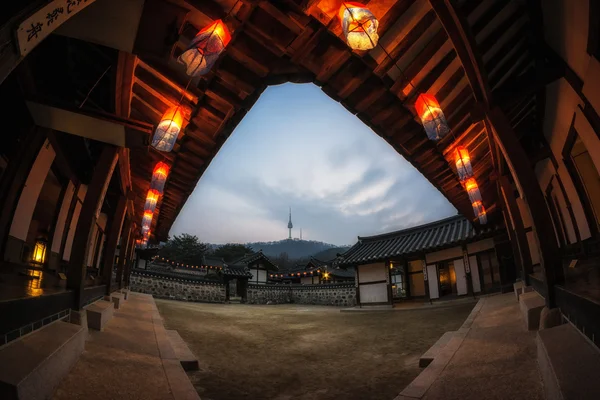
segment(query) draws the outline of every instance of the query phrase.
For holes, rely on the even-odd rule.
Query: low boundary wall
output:
[[[130,290],[141,293],[150,294],[157,298],[197,302],[224,303],[226,296],[225,285],[222,283],[183,274],[167,273],[143,270],[134,270],[131,275],[130,282]],[[356,288],[354,284],[336,284],[294,285],[270,284],[266,285],[248,284],[246,303],[251,304],[286,304],[293,303],[300,304],[323,305],[346,307],[352,307],[356,305]]]
[[[248,304],[283,304],[290,303],[352,307],[356,305],[356,288],[354,284],[331,284],[325,285],[321,284],[309,285],[253,285],[248,285],[247,300]]]
[[[170,277],[163,274],[144,271],[132,271],[130,282],[130,290],[141,293],[150,294],[157,298],[198,302],[221,303],[225,301],[225,288],[224,284],[218,282],[180,277]]]

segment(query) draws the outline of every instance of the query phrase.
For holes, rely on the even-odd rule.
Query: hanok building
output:
[[[270,280],[277,283],[280,282],[288,284],[303,284],[301,285],[318,284],[347,283],[354,281],[354,271],[352,268],[346,269],[342,269],[334,265],[335,259],[327,262],[322,261],[315,258],[311,257],[307,263],[300,262],[292,267],[274,274],[269,275]]]
[[[357,243],[340,257],[339,266],[356,267],[357,285],[357,302],[361,305],[372,305],[391,304],[396,299],[425,297],[431,299],[435,299],[498,291],[503,287],[511,290],[516,277],[515,264],[506,234],[503,229],[496,229],[489,226],[476,231],[469,220],[459,215],[431,223],[399,231],[368,237],[359,237]]]
[[[76,316],[86,303],[127,283],[135,242],[152,244],[165,240],[174,221],[214,156],[269,84],[315,83],[383,138],[433,184],[478,231],[486,225],[505,225],[520,280],[535,287],[550,314],[567,317],[597,344],[600,337],[599,306],[600,176],[600,15],[597,1],[445,0],[370,0],[358,21],[338,0],[235,1],[107,0],[79,2],[32,0],[5,2],[0,20],[0,99],[4,133],[0,153],[0,237],[2,314],[0,336],[9,341],[53,318]],[[376,270],[372,279],[386,279],[387,274]],[[27,290],[32,281],[40,282],[40,290]],[[114,266],[117,245],[121,255]],[[259,268],[255,278],[265,280]]]
[[[270,274],[279,270],[278,266],[271,261],[260,249],[259,251],[247,254],[230,264],[233,266],[242,266],[246,268],[250,275],[248,279],[248,283],[257,284],[265,284],[268,282]]]

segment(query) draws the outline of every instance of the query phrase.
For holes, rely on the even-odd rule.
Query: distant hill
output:
[[[315,258],[321,261],[327,261],[332,259],[336,257],[338,255],[336,254],[341,254],[348,250],[351,246],[346,246],[344,247],[336,247],[329,249],[324,250],[312,255]]]
[[[307,258],[311,256],[321,255],[318,259],[321,259],[320,257],[328,257],[323,259],[325,260],[333,258],[337,252],[341,252],[339,247],[334,245],[322,242],[316,241],[296,240],[298,239],[286,240],[271,242],[263,242],[247,243],[247,246],[251,247],[254,251],[262,250],[265,255],[272,257],[276,257],[286,252],[290,259],[296,259]]]

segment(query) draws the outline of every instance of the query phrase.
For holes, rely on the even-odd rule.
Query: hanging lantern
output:
[[[145,211],[149,211],[154,212],[154,209],[155,210],[160,193],[155,189],[150,189],[148,192],[144,209]]]
[[[472,167],[468,150],[462,146],[458,146],[455,150],[455,163],[457,170],[458,175],[461,182],[469,178],[473,177],[474,173]]]
[[[341,6],[339,12],[343,33],[349,47],[355,50],[370,50],[376,46],[379,38],[377,31],[379,23],[371,11],[361,4],[353,2],[344,2]]]
[[[142,226],[151,226],[151,224],[153,217],[153,212],[149,211],[145,211],[142,220]]]
[[[416,111],[420,118],[425,129],[426,133],[430,140],[436,141],[444,137],[450,130],[447,122],[438,102],[433,95],[425,94],[420,94],[415,104]]]
[[[164,189],[165,183],[170,170],[170,168],[165,162],[160,162],[156,164],[153,173],[150,187],[162,194]]]
[[[481,225],[483,225],[487,223],[487,216],[486,211],[481,201],[477,201],[472,204],[475,216],[477,216]]]
[[[225,24],[219,19],[212,24],[199,31],[188,47],[186,51],[179,56],[178,61],[186,66],[186,74],[192,77],[204,75],[209,72],[223,50],[231,40],[231,36]]]
[[[168,152],[172,150],[180,132],[183,124],[183,115],[181,105],[168,109],[162,117],[156,129],[152,142],[152,146],[161,151]]]
[[[469,178],[465,183],[465,188],[468,194],[470,200],[472,204],[476,202],[482,202],[482,198],[476,181],[474,178]]]
[[[36,241],[34,249],[32,256],[32,262],[38,264],[44,264],[45,260],[47,244],[45,239],[41,237],[36,240]]]

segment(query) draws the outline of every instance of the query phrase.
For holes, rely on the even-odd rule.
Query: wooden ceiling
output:
[[[173,222],[215,154],[267,86],[286,82],[313,83],[359,118],[410,162],[467,218],[474,218],[469,200],[455,173],[451,150],[458,144],[468,147],[490,221],[494,222],[497,197],[493,151],[490,147],[485,123],[470,116],[478,100],[478,92],[473,90],[453,41],[440,19],[439,0],[379,0],[363,1],[380,21],[379,32],[381,46],[369,51],[351,51],[343,39],[337,12],[341,2],[334,0],[291,0],[271,1],[249,0],[147,0],[141,20],[133,56],[122,53],[119,60],[121,109],[123,116],[156,124],[166,109],[181,100],[192,110],[188,124],[171,153],[161,153],[151,148],[131,149],[131,167],[136,209],[140,219],[153,168],[156,162],[163,160],[173,166],[152,228],[156,239],[165,240]],[[461,14],[476,43],[476,51],[485,66],[483,73],[492,93],[504,93],[507,85],[533,72],[534,55],[530,50],[528,11],[516,0],[466,0],[453,3],[456,12]],[[176,59],[197,32],[217,18],[223,18],[234,37],[209,74],[193,80],[186,91],[188,79]],[[416,98],[422,91],[436,95],[453,132],[438,143],[429,141],[413,108]],[[534,93],[510,103],[507,113],[514,127],[524,130],[539,123],[538,96]]]

